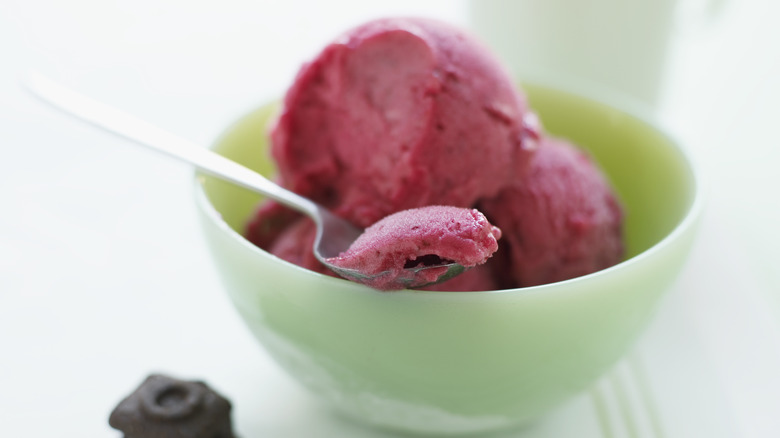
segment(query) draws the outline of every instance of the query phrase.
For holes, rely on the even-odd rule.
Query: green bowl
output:
[[[524,86],[533,107],[549,132],[571,139],[592,153],[616,188],[626,210],[625,236],[628,254],[624,262],[591,275],[537,287],[479,292],[375,291],[355,283],[314,273],[278,259],[245,240],[240,232],[261,197],[214,178],[199,174],[195,195],[205,235],[225,288],[239,313],[259,341],[288,373],[340,412],[373,425],[418,433],[453,434],[475,433],[518,425],[532,420],[586,388],[626,352],[653,315],[656,304],[678,274],[692,244],[701,203],[700,189],[692,163],[677,143],[649,119],[581,95],[542,86]],[[240,119],[213,147],[220,153],[270,176],[274,172],[266,153],[266,123],[276,110],[271,104]]]

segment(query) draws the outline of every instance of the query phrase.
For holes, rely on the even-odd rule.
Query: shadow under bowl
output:
[[[240,235],[261,196],[209,176],[197,175],[196,202],[208,244],[230,299],[254,335],[289,374],[336,409],[368,424],[416,433],[451,434],[475,433],[510,427],[531,421],[579,392],[612,366],[626,352],[650,319],[659,300],[680,271],[693,240],[701,204],[700,189],[694,168],[679,144],[648,118],[581,95],[529,83],[523,87],[549,133],[567,138],[589,151],[605,172],[623,202],[626,211],[625,234],[627,257],[622,263],[590,275],[536,287],[481,292],[375,291],[348,281],[317,274],[281,260],[249,243]],[[276,108],[270,104],[243,117],[215,143],[215,151],[269,176],[274,167],[267,157],[266,125]]]

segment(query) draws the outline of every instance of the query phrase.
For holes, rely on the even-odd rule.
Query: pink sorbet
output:
[[[386,289],[394,284],[398,276],[408,269],[456,262],[467,269],[485,263],[498,248],[497,240],[501,237],[501,231],[489,223],[483,214],[476,210],[445,206],[429,206],[421,208],[405,210],[391,215],[370,226],[343,254],[328,260],[332,264],[370,276],[385,272],[387,273],[366,284],[378,289]],[[447,271],[445,267],[421,271],[420,275],[426,283],[433,283]]]
[[[402,210],[429,205],[449,205],[471,208],[480,197],[492,196],[523,172],[534,148],[538,128],[525,100],[506,71],[489,50],[464,31],[441,22],[418,18],[393,18],[373,21],[349,31],[327,47],[312,61],[304,66],[284,98],[282,112],[272,130],[272,154],[278,166],[283,185],[318,202],[359,226],[366,227],[388,215]]]
[[[506,188],[497,196],[481,202],[479,207],[491,221],[502,229],[504,237],[500,256],[505,263],[497,264],[497,273],[509,281],[511,286],[532,286],[568,279],[598,271],[618,263],[623,256],[622,225],[622,211],[615,194],[600,170],[583,151],[564,140],[544,137],[540,142],[527,174]]]
[[[279,170],[279,183],[321,204],[360,227],[369,227],[348,251],[333,260],[345,267],[372,273],[387,271],[393,276],[410,266],[451,260],[466,266],[480,265],[447,282],[427,287],[431,290],[485,290],[538,285],[588,274],[618,263],[623,255],[621,206],[604,176],[586,154],[567,141],[546,136],[519,90],[493,55],[470,35],[442,22],[417,18],[392,18],[372,21],[349,31],[332,43],[301,70],[284,98],[282,110],[271,130],[271,152]],[[285,260],[313,270],[330,274],[311,253],[315,230],[312,221],[271,202],[262,205],[247,227],[247,239]],[[500,250],[495,243],[502,233],[472,207],[480,209],[504,234]],[[442,270],[430,270],[425,273],[435,280]],[[389,283],[378,279],[374,287],[385,288]]]

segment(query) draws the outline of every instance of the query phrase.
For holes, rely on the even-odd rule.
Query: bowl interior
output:
[[[523,87],[529,98],[531,106],[538,114],[548,133],[569,139],[590,153],[602,168],[618,193],[626,212],[625,228],[626,258],[630,258],[650,248],[670,233],[685,217],[691,208],[695,197],[696,186],[689,162],[671,138],[640,118],[586,97],[539,85],[528,84]],[[267,153],[268,144],[267,135],[268,123],[279,105],[271,104],[249,114],[236,123],[216,144],[216,151],[268,176],[274,176],[274,166]],[[240,234],[262,196],[212,177],[204,176],[202,182],[206,196],[228,226]]]

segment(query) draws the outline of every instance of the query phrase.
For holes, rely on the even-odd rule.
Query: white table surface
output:
[[[467,25],[467,7],[460,1],[397,1],[382,5],[356,1],[304,2],[229,0],[211,3],[176,0],[100,1],[6,0],[0,4],[0,370],[0,435],[12,437],[79,436],[121,436],[107,425],[107,416],[116,403],[153,370],[207,381],[234,401],[234,426],[242,437],[392,437],[342,421],[321,408],[268,357],[243,327],[219,285],[194,217],[191,169],[59,115],[29,97],[18,84],[30,68],[206,146],[239,114],[282,93],[299,64],[339,31],[368,18],[392,14],[424,14]],[[660,114],[697,155],[709,183],[709,200],[698,241],[684,272],[635,350],[604,379],[530,428],[510,433],[505,437],[777,437],[780,432],[780,278],[780,230],[778,119],[780,115],[780,32],[774,29],[780,9],[771,0],[726,1],[720,18],[694,29],[682,29]]]

